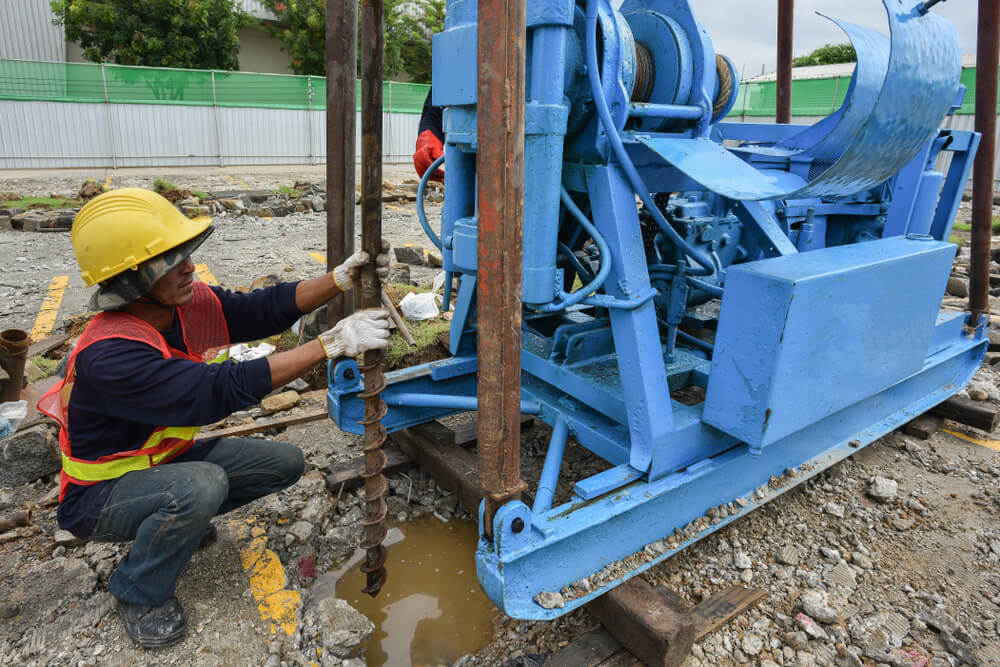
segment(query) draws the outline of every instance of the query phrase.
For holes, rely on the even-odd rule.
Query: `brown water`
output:
[[[336,596],[345,600],[375,623],[375,631],[368,643],[366,657],[369,667],[450,665],[464,654],[474,652],[490,641],[493,632],[492,619],[496,609],[478,585],[475,568],[476,526],[464,521],[443,522],[433,517],[424,517],[390,529],[387,568],[388,578],[380,594],[374,599],[362,593],[365,578],[358,568],[364,554],[360,549],[339,571],[326,576],[336,579]]]

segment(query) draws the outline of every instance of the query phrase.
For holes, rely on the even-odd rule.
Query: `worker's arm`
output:
[[[326,358],[324,351],[318,339],[314,339],[308,343],[287,351],[271,355],[267,359],[270,368],[271,386],[273,390],[285,385],[314,367],[318,363]]]

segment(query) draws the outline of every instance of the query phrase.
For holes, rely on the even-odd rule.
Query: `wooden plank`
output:
[[[37,355],[44,355],[61,346],[70,339],[70,334],[60,334],[47,337],[30,345],[27,354],[29,359]]]
[[[330,417],[326,406],[318,408],[313,408],[298,414],[265,421],[257,421],[253,423],[215,430],[201,432],[196,436],[195,440],[204,440],[213,438],[234,437],[242,436],[278,428],[283,428],[294,425],[316,421]]]
[[[360,456],[343,463],[334,466],[331,473],[325,477],[327,488],[334,494],[339,493],[342,486],[344,491],[350,491],[363,485],[362,473],[365,469],[365,456]],[[415,462],[396,445],[390,442],[383,447],[387,460],[383,474],[390,475],[415,465]]]
[[[943,422],[943,418],[933,415],[925,414],[907,423],[903,428],[905,434],[925,440],[930,438],[935,433],[942,428]]]
[[[598,667],[619,653],[626,652],[619,641],[614,638],[605,628],[597,628],[576,638],[548,659],[544,667]]]
[[[959,396],[953,396],[930,410],[930,414],[952,420],[981,430],[987,433],[992,433],[997,427],[999,414],[996,407],[989,403],[978,402]]]
[[[591,602],[587,607],[619,642],[646,665],[673,667],[681,665],[688,656],[696,637],[696,624],[688,605],[674,593],[662,587],[655,588],[641,577],[634,577]]]
[[[478,418],[474,417],[465,423],[452,427],[447,427],[453,432],[453,442],[458,445],[466,447],[470,447],[476,443],[478,438]],[[530,415],[521,415],[521,429],[522,433],[534,426],[534,417]]]
[[[691,614],[695,621],[695,641],[700,642],[708,635],[714,632],[745,611],[756,605],[768,597],[769,592],[759,589],[748,589],[741,586],[734,586],[714,595],[691,609]]]

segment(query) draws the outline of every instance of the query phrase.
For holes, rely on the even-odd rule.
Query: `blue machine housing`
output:
[[[837,20],[859,53],[847,100],[835,113],[811,127],[720,122],[735,102],[739,82],[730,60],[718,55],[687,0],[628,0],[616,10],[608,0],[535,0],[528,2],[523,283],[522,409],[554,427],[532,508],[513,500],[495,514],[492,539],[481,538],[476,557],[480,582],[495,603],[516,619],[549,619],[572,610],[820,471],[954,394],[971,378],[986,352],[985,321],[969,322],[969,314],[939,312],[955,246],[947,242],[980,135],[938,128],[962,100],[960,51],[953,27],[912,0],[885,2],[891,36]],[[451,358],[387,375],[385,428],[392,431],[476,407],[476,1],[448,0],[446,30],[434,37],[434,103],[444,107],[446,182],[440,236],[421,219],[444,256],[446,308],[453,306]],[[362,375],[350,359],[330,366],[329,413],[344,430],[360,434]],[[568,436],[607,462],[606,470],[584,480],[558,479]],[[548,610],[534,601],[540,592],[562,592],[565,606]],[[558,482],[572,483],[571,499],[553,508]],[[952,158],[943,174],[934,166],[946,150]]]

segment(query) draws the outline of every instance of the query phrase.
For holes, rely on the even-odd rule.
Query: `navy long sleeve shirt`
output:
[[[241,363],[202,364],[181,358],[164,359],[160,351],[142,342],[124,339],[107,339],[94,343],[78,354],[75,361],[75,382],[68,407],[69,435],[74,458],[90,460],[116,452],[138,449],[158,426],[199,426],[213,423],[238,410],[256,404],[272,390],[269,362],[263,358]],[[247,294],[231,292],[218,287],[211,287],[221,303],[231,343],[248,342],[286,331],[302,314],[295,304],[295,283],[286,283]],[[70,484],[58,509],[59,526],[84,539],[90,535],[116,479],[89,485]],[[161,332],[169,346],[187,353],[178,317],[172,329]],[[214,441],[196,442],[184,459],[201,458],[215,445]]]

